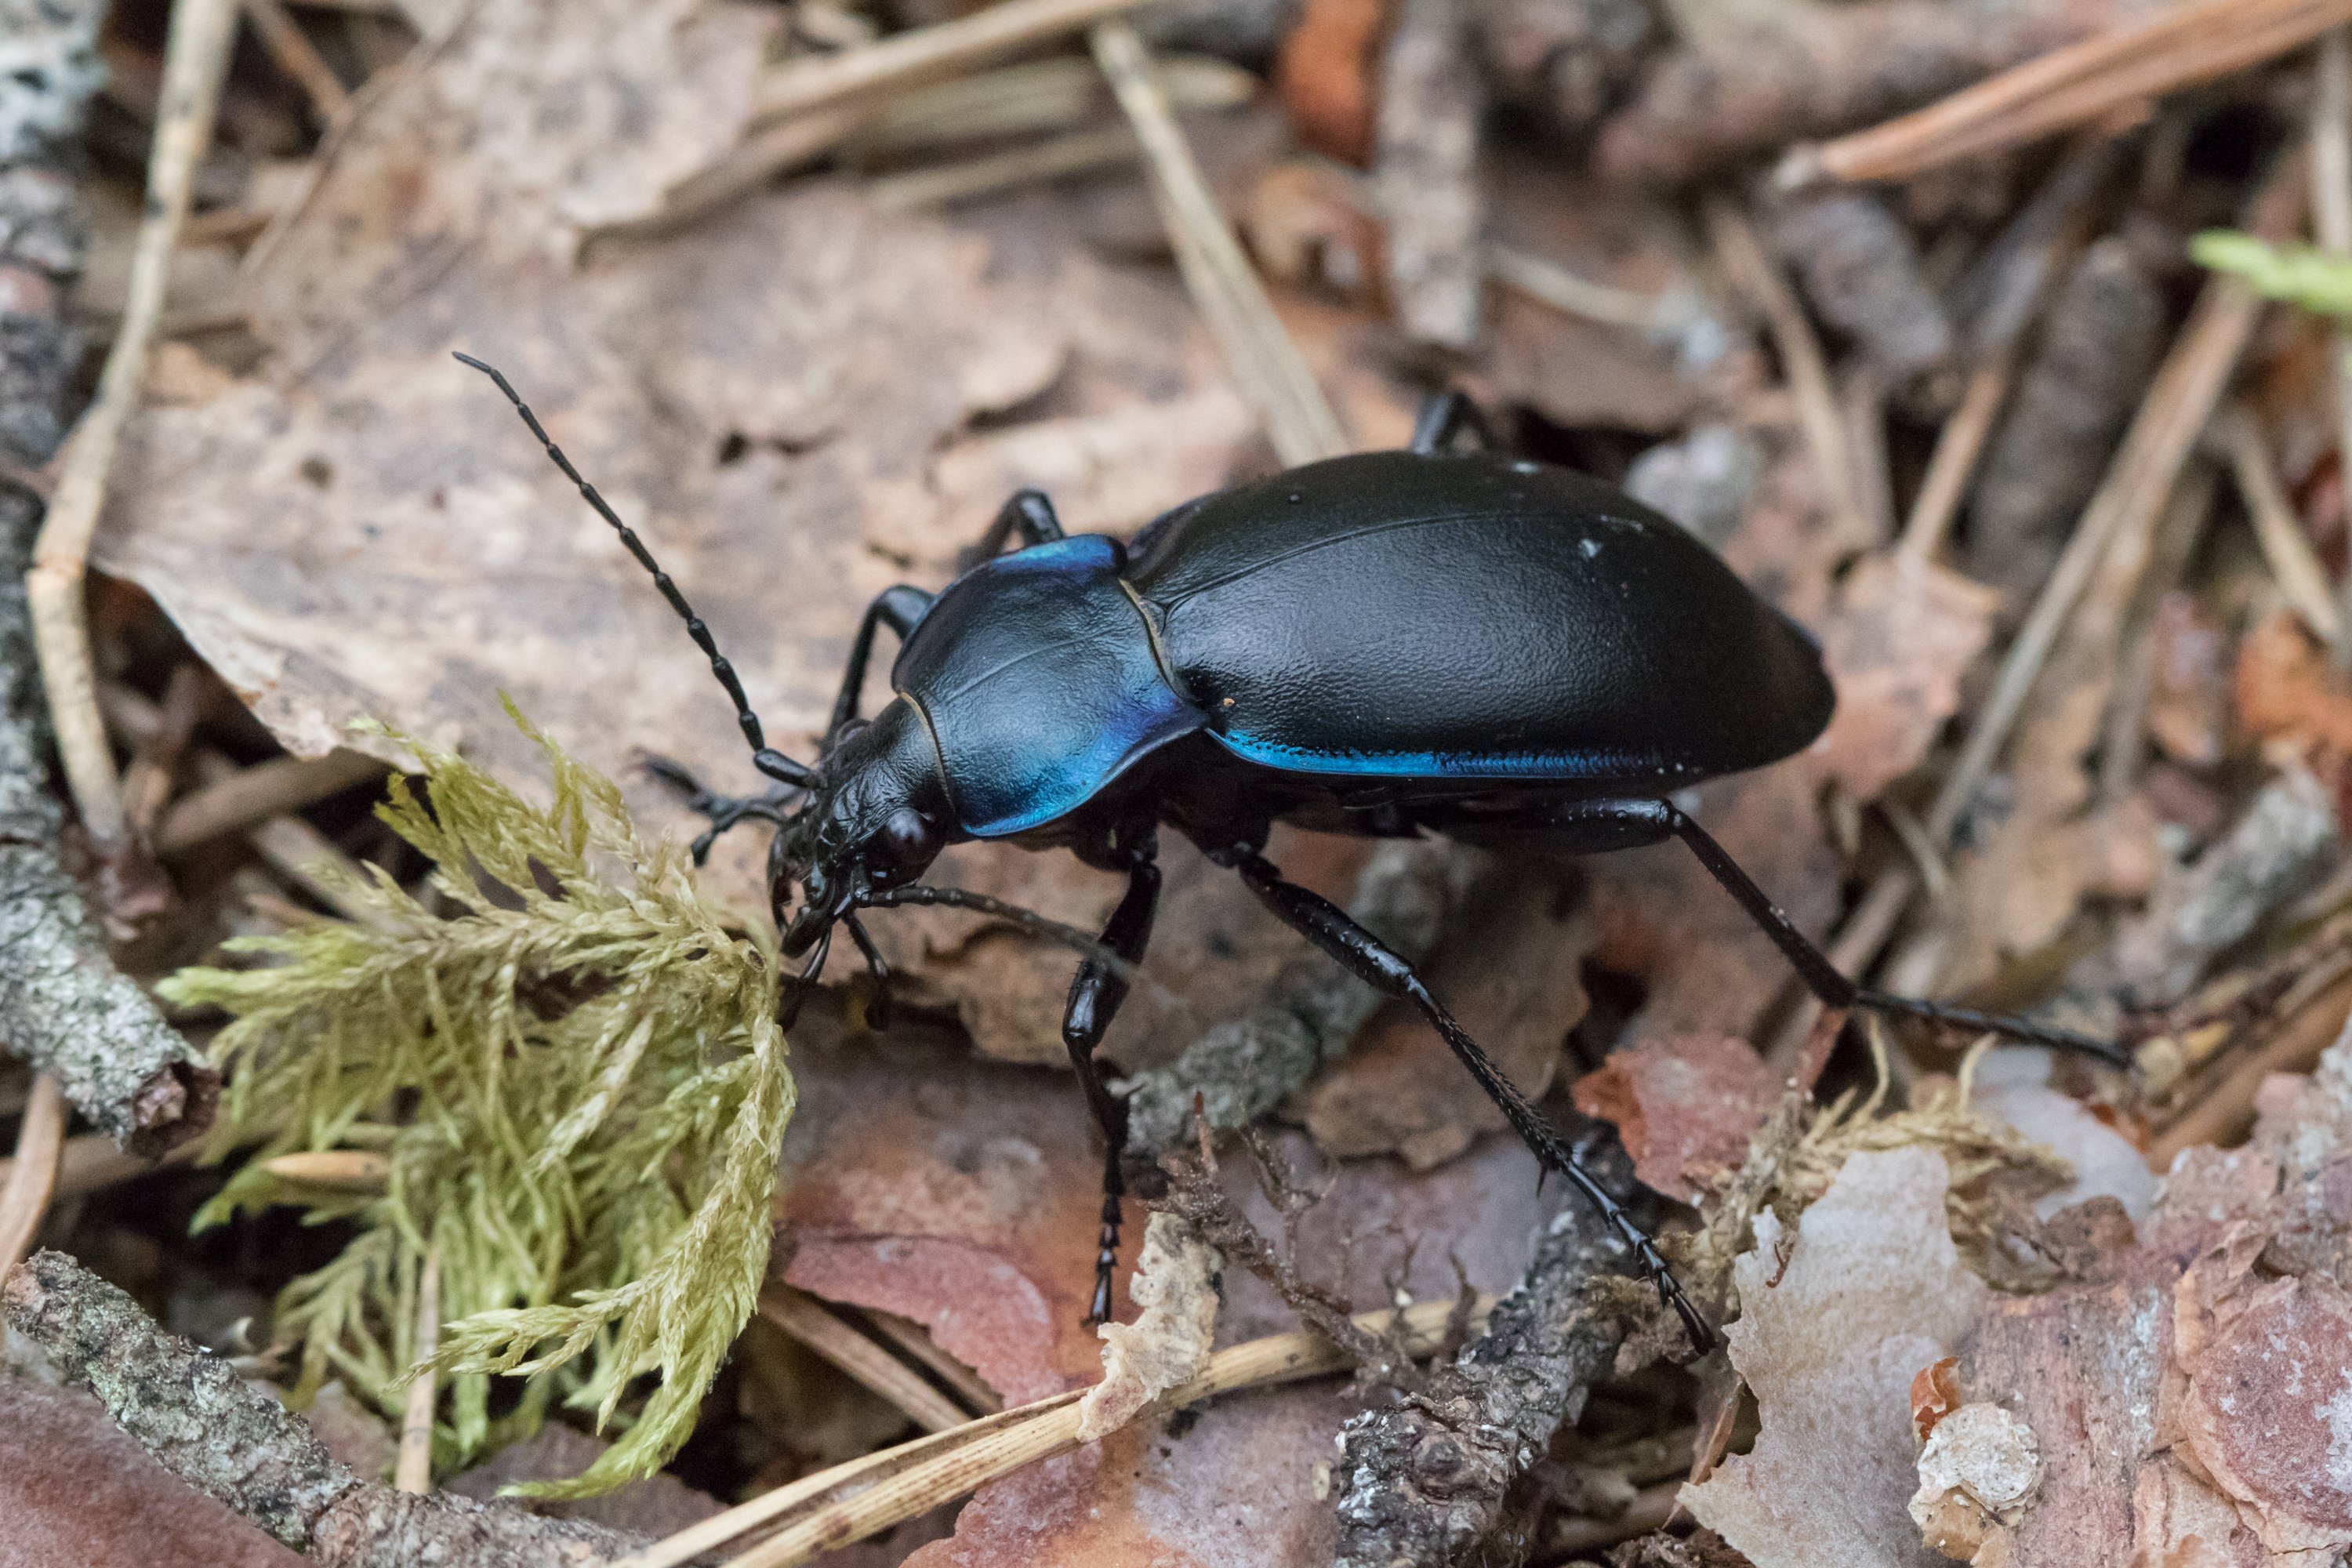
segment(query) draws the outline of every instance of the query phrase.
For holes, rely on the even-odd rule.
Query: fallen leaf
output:
[[[2234,697],[2239,724],[2255,739],[2323,747],[2338,754],[2352,754],[2352,684],[2328,663],[2325,653],[2291,612],[2281,610],[2249,631],[2241,645],[2234,674]]]
[[[723,1511],[724,1504],[665,1471],[625,1484],[600,1497],[576,1500],[517,1499],[519,1505],[551,1517],[578,1519],[657,1540]],[[558,1421],[550,1421],[532,1436],[500,1450],[488,1461],[448,1479],[443,1489],[483,1502],[497,1499],[505,1487],[536,1481],[562,1480],[583,1473],[610,1445]]]
[[[165,1469],[118,1427],[95,1398],[0,1371],[0,1568],[145,1568],[159,1563],[203,1564],[207,1568],[298,1568],[305,1560]]]
[[[1807,756],[1824,776],[1840,780],[1858,801],[1866,802],[1916,766],[1960,701],[1959,683],[1990,640],[2000,593],[1901,550],[1867,556],[1843,580],[1836,606],[1822,627],[1823,655],[1837,689],[1837,707],[1826,731]]]
[[[1906,1508],[1916,1483],[1908,1394],[1915,1373],[1954,1350],[1986,1301],[1989,1291],[1961,1263],[1944,1217],[1948,1173],[1939,1153],[1915,1147],[1851,1155],[1828,1191],[1803,1213],[1795,1236],[1787,1237],[1769,1209],[1756,1220],[1757,1247],[1734,1265],[1742,1316],[1727,1328],[1732,1361],[1755,1393],[1763,1425],[1750,1453],[1726,1458],[1709,1479],[1679,1494],[1692,1515],[1762,1568],[1801,1568],[1830,1562],[1852,1568],[1929,1563]]]
[[[1644,1184],[1685,1203],[1694,1202],[1725,1174],[1738,1170],[1747,1156],[1750,1139],[1780,1098],[1772,1073],[1747,1042],[1728,1036],[1699,1034],[1649,1038],[1611,1055],[1602,1067],[1579,1079],[1571,1091],[1579,1110],[1614,1124],[1637,1173]]]
[[[1912,1417],[1915,1436],[1924,1444],[1939,1421],[1961,1404],[1956,1374],[1958,1360],[1957,1356],[1945,1356],[1914,1375],[1911,1392]]]
[[[1276,90],[1302,141],[1331,157],[1361,167],[1369,163],[1376,109],[1375,51],[1383,32],[1384,9],[1380,0],[1307,0],[1300,19],[1281,46],[1276,66]]]
[[[1553,1082],[1566,1037],[1588,1008],[1580,970],[1591,939],[1590,924],[1546,868],[1520,859],[1470,901],[1423,969],[1432,988],[1518,1089],[1538,1100]],[[1401,1003],[1384,1007],[1356,1034],[1344,1058],[1297,1098],[1307,1129],[1325,1152],[1342,1158],[1395,1152],[1415,1170],[1426,1170],[1463,1153],[1479,1135],[1507,1127],[1501,1111],[1462,1068],[1417,1008]]]

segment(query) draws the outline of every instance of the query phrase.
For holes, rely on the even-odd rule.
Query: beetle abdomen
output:
[[[1814,644],[1681,528],[1606,487],[1560,469],[1495,457],[1374,453],[1315,464],[1196,502],[1140,539],[1129,579],[1158,616],[1162,648],[1175,676],[1226,747],[1257,763],[1305,773],[1573,781],[1667,787],[1777,761],[1809,743],[1827,723],[1834,697]]]

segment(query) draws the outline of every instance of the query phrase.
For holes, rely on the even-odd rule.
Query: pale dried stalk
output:
[[[761,128],[714,164],[669,189],[659,210],[649,216],[599,229],[601,236],[635,237],[657,237],[689,224],[753,193],[777,174],[814,163],[835,150],[868,116],[866,109],[844,107],[798,116]]]
[[[1139,155],[1141,147],[1130,127],[1123,125],[1071,132],[1025,147],[871,180],[866,186],[866,195],[878,205],[901,211],[932,207],[1129,163]]]
[[[2340,647],[2343,632],[2324,569],[2274,472],[2271,453],[2256,421],[2242,405],[2225,407],[2214,421],[2213,432],[2227,457],[2267,565],[2286,600],[2316,635],[2335,648]]]
[[[68,1138],[63,1142],[51,1200],[100,1190],[169,1167],[194,1162],[201,1152],[201,1142],[182,1142],[156,1158],[125,1152],[117,1147],[111,1136],[102,1132],[89,1132]],[[16,1165],[12,1158],[0,1158],[0,1184],[14,1179]]]
[[[1603,323],[1653,332],[1673,331],[1686,324],[1691,311],[1685,299],[1675,294],[1650,295],[1591,281],[1544,258],[1497,244],[1486,248],[1487,277],[1562,313]]]
[[[99,709],[84,593],[87,559],[121,432],[135,405],[162,311],[173,253],[189,206],[194,173],[208,142],[238,11],[236,0],[182,0],[173,10],[143,219],[137,237],[122,322],[101,373],[95,398],[59,458],[58,483],[36,546],[27,589],[46,693],[68,780],[85,830],[103,858],[124,844],[126,829],[115,765]]]
[[[1939,552],[2015,377],[2016,355],[2013,345],[1990,356],[1970,374],[1960,404],[1942,426],[1925,477],[1904,525],[1898,549],[1922,563],[1932,562]]]
[[[730,1568],[783,1568],[879,1531],[1026,1465],[1077,1447],[1079,1391],[1071,1391],[860,1458],[802,1479],[683,1531],[612,1566],[615,1568],[672,1568],[762,1530],[775,1531],[751,1551],[730,1561]],[[1258,1339],[1215,1353],[1201,1377],[1161,1396],[1150,1408],[1171,1411],[1229,1392],[1343,1371],[1349,1359],[1321,1334],[1301,1331]],[[1429,1354],[1444,1342],[1454,1303],[1437,1300],[1405,1308],[1396,1328],[1410,1354]],[[1381,1310],[1355,1319],[1369,1333],[1386,1334],[1397,1314]]]
[[[1124,21],[1098,23],[1091,35],[1095,57],[1135,130],[1151,170],[1151,188],[1182,275],[1244,396],[1257,409],[1278,457],[1289,467],[1340,455],[1349,449],[1345,432],[1285,329],[1225,220],[1180,129],[1142,42]]]
[[[66,1119],[62,1089],[55,1078],[45,1073],[36,1077],[20,1125],[16,1152],[0,1187],[0,1277],[4,1277],[24,1257],[37,1234],[55,1190],[61,1166]]]
[[[1896,181],[2096,121],[2126,106],[2239,71],[2293,50],[2352,19],[2352,0],[2200,0],[2039,57],[1905,116],[1790,155],[1780,174],[1783,183],[1801,184],[1821,176],[1842,181]]]
[[[322,123],[337,121],[347,111],[352,95],[312,44],[281,0],[242,0],[243,8],[274,61],[305,93]]]
[[[359,752],[340,749],[321,758],[281,757],[226,773],[179,799],[164,812],[156,828],[152,847],[158,856],[174,855],[215,837],[249,828],[271,817],[301,809],[352,785],[384,776],[388,766],[382,761]]]
[[[760,1294],[759,1315],[864,1386],[887,1400],[928,1433],[939,1433],[963,1426],[973,1418],[900,1361],[804,1292],[773,1283]]]
[[[421,1268],[418,1285],[413,1362],[416,1369],[406,1393],[393,1483],[394,1490],[420,1495],[432,1490],[431,1467],[437,1383],[431,1362],[437,1350],[441,1324],[437,1246],[428,1246]]]
[[[2005,656],[1992,687],[1925,820],[1929,839],[1940,850],[1949,846],[1953,830],[2006,744],[2043,666],[2112,544],[2126,531],[2152,524],[2232,375],[2261,313],[2262,302],[2231,278],[2210,277],[2153,381],[2097,492],[2087,504],[2055,567]],[[1831,956],[1845,973],[1859,973],[1874,959],[1919,883],[1908,865],[1885,869],[1831,942]],[[2273,172],[2250,208],[2248,227],[2272,237],[2291,229],[2300,205],[2301,163],[2290,157]],[[1767,1053],[1768,1064],[1785,1071],[1799,1061],[1820,1008],[1811,999],[1798,1008]]]
[[[1839,534],[1859,545],[1874,537],[1866,512],[1854,492],[1855,467],[1846,426],[1817,335],[1793,289],[1768,255],[1745,213],[1718,196],[1706,202],[1706,216],[1717,256],[1727,278],[1764,316],[1797,407],[1800,422],[1826,506]]]
[[[889,88],[950,74],[1028,46],[1072,35],[1103,19],[1137,7],[1143,0],[1006,0],[955,20],[904,32],[863,47],[826,56],[794,59],[774,68],[758,89],[754,114],[762,123],[827,108]]]
[[[2253,1121],[2255,1098],[2266,1079],[2277,1072],[2309,1072],[2322,1053],[2342,1034],[2352,1008],[2352,980],[2340,980],[2283,1019],[2268,1040],[2252,1053],[2239,1056],[2200,1087],[2192,1087],[2183,1095],[2184,1113],[2153,1138],[2146,1153],[2153,1170],[2167,1171],[2180,1152],[2190,1148],[2226,1141],[2242,1134]]]

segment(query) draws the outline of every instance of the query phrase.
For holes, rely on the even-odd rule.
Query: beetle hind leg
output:
[[[1559,1172],[1577,1186],[1622,1239],[1665,1304],[1675,1311],[1695,1349],[1703,1352],[1713,1345],[1716,1335],[1680,1288],[1655,1243],[1625,1209],[1583,1166],[1568,1142],[1432,994],[1412,965],[1334,905],[1307,889],[1284,880],[1276,868],[1254,852],[1226,858],[1252,889],[1279,918],[1382,994],[1415,1005],[1546,1168]]]
[[[2125,1068],[2132,1065],[2128,1054],[2116,1043],[2011,1016],[1988,1014],[1861,987],[1846,976],[1795,926],[1710,835],[1685,812],[1664,800],[1613,800],[1582,803],[1561,809],[1555,821],[1580,847],[1615,847],[1603,840],[1614,834],[1625,845],[1677,837],[1785,955],[1809,991],[1826,1006],[1849,1010],[1856,1007],[1979,1033],[1996,1033],[2026,1042],[2086,1054]]]

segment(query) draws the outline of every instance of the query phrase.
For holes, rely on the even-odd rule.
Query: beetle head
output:
[[[924,719],[902,698],[887,703],[871,722],[848,725],[831,742],[820,765],[824,782],[782,842],[782,859],[772,893],[782,910],[788,879],[799,882],[802,902],[782,927],[781,948],[789,958],[803,955],[831,926],[872,894],[918,880],[948,842],[951,815],[937,757]]]

